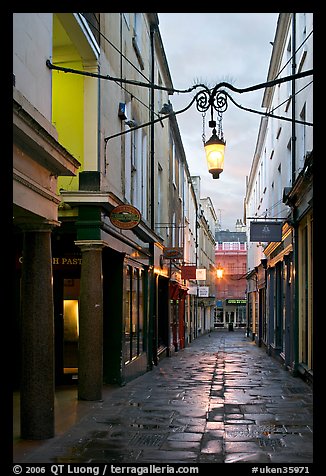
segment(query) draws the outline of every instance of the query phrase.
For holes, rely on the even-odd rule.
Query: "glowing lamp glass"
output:
[[[214,179],[219,178],[220,173],[224,170],[224,160],[225,142],[217,137],[217,135],[213,133],[212,137],[206,142],[204,146],[205,150],[207,163],[209,171],[213,176]]]
[[[220,279],[223,277],[223,268],[218,268],[216,271],[217,278]]]

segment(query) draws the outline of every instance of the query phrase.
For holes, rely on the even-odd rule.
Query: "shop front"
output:
[[[293,255],[293,228],[286,222],[282,228],[282,241],[277,243],[269,243],[264,251],[267,258],[266,283],[266,324],[263,321],[262,338],[267,347],[268,352],[272,355],[280,358],[287,367],[293,358],[293,351],[291,343],[294,328],[293,315],[294,290],[292,285]]]
[[[148,366],[148,335],[150,326],[148,317],[149,305],[149,267],[141,262],[131,258],[130,254],[102,245],[100,254],[102,274],[100,278],[102,286],[101,293],[102,297],[103,315],[101,326],[97,328],[99,345],[103,353],[103,382],[121,384],[146,371]],[[82,290],[81,273],[83,260],[81,251],[75,243],[77,238],[71,234],[69,244],[68,235],[63,233],[64,238],[58,239],[54,238],[55,255],[53,259],[55,332],[56,380],[57,384],[77,383],[79,379],[79,373],[78,363],[84,356],[79,356],[80,340],[80,330]],[[95,328],[88,328],[87,321],[84,330],[87,359],[92,359],[95,351],[88,348],[88,341]],[[88,292],[90,284],[86,275],[86,284],[83,289],[84,299],[91,300],[98,291]],[[99,300],[93,304],[98,309],[101,305]],[[59,249],[58,243],[65,248]],[[91,266],[96,265],[91,259]]]
[[[185,303],[187,292],[187,288],[180,283],[174,281],[170,281],[170,306],[171,322],[170,320],[172,342],[174,351],[177,351],[185,347],[185,332],[186,328],[185,317],[185,310],[186,308]]]
[[[78,399],[97,400],[101,398],[103,383],[116,383],[121,385],[147,371],[169,352],[169,310],[168,273],[160,259],[162,247],[148,228],[120,233],[110,225],[108,218],[97,221],[102,212],[95,207],[80,206],[78,212],[70,211],[69,217],[61,216],[61,226],[51,233],[51,253],[53,276],[53,293],[55,385],[71,384],[78,386]],[[18,297],[15,316],[15,326],[17,338],[15,372],[15,387],[19,388],[21,371],[19,338],[20,334],[20,285],[22,266],[22,237],[19,233],[15,236],[16,260],[15,286]],[[176,336],[175,342],[182,346],[182,339]]]
[[[224,325],[229,328],[244,327],[246,326],[246,303],[247,303],[246,299],[234,298],[226,298],[224,304],[224,314],[225,318]]]

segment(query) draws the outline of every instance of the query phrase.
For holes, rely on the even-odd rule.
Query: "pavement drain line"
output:
[[[130,438],[129,443],[129,445],[131,445],[135,447],[143,446],[148,447],[159,447],[163,441],[165,437],[165,435],[157,434],[150,434],[136,433]]]

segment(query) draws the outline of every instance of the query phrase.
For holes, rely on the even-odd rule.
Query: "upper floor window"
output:
[[[138,61],[140,66],[143,71],[144,69],[144,63],[142,57],[142,27],[143,29],[142,20],[142,13],[134,13],[134,29],[133,33],[132,42]]]
[[[163,93],[161,89],[159,89],[156,91],[157,101],[157,110],[160,111],[161,111],[163,104]],[[157,85],[161,86],[163,85],[161,76],[159,72],[158,73]]]
[[[292,55],[292,48],[291,44],[292,40],[290,36],[288,43],[286,54],[287,65],[286,68],[286,76],[290,76],[292,72],[292,63],[291,59]],[[289,107],[292,91],[292,82],[287,80],[286,84],[287,92],[287,96],[288,100],[285,105],[285,111],[287,111]]]
[[[172,137],[172,181],[175,188],[176,188],[176,152],[175,143]]]

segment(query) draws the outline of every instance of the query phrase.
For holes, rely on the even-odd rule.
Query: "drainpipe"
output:
[[[298,371],[299,347],[299,303],[298,288],[299,284],[298,267],[298,233],[297,210],[296,206],[293,207],[293,221],[294,223],[293,228],[294,270],[294,278],[293,323],[293,374],[296,375]],[[293,188],[296,178],[296,125],[295,121],[296,113],[296,105],[295,94],[296,88],[295,79],[292,79],[292,155],[292,186]],[[296,70],[296,14],[292,12],[292,50],[293,54],[292,59],[292,74],[295,74]]]
[[[195,303],[194,324],[193,335],[193,339],[196,339],[198,336],[198,296],[199,284],[197,279],[196,282],[196,290]],[[196,234],[195,238],[196,256],[195,258],[196,262],[196,269],[198,269],[198,264],[199,259],[198,255],[199,251],[198,249],[199,247],[199,243],[198,230],[200,226],[199,221],[198,211],[199,211],[198,203],[197,203],[196,204]],[[197,202],[197,195],[196,196],[196,202]],[[198,195],[198,200],[199,198],[199,193]]]
[[[292,139],[291,137],[292,143],[292,186],[294,186],[296,175],[296,128],[295,117],[296,111],[295,90],[296,86],[295,83],[295,79],[292,79],[291,83],[292,89],[291,93],[292,95],[292,105],[291,103],[292,111]],[[292,53],[293,51],[292,60],[292,75],[294,75],[296,71],[296,55],[295,51],[296,47],[296,37],[295,39],[296,31],[296,14],[292,12]]]
[[[99,78],[98,80],[98,148],[97,146],[98,152],[97,150],[98,158],[98,164],[97,169],[101,174],[101,149],[102,145],[101,138],[101,82]],[[100,65],[98,65],[97,68],[98,70],[98,74],[100,74]],[[104,152],[104,165],[106,162],[106,157]],[[105,152],[105,147],[104,150]]]
[[[157,354],[157,349],[158,345],[157,338],[156,325],[157,317],[155,301],[155,285],[154,262],[154,251],[155,245],[153,241],[149,245],[150,249],[149,270],[149,311],[148,354],[148,368],[150,369],[158,363]],[[151,88],[150,95],[150,165],[150,216],[151,228],[154,232],[155,226],[155,190],[154,186],[155,170],[155,156],[154,141],[155,137],[154,132],[154,88]],[[151,66],[151,73],[150,75],[151,83],[154,84],[154,43],[155,25],[151,24],[150,29]]]
[[[155,137],[154,134],[155,133],[153,120],[155,119],[154,114],[154,88],[151,88],[150,99],[150,119],[151,123],[150,128],[150,173],[151,189],[150,202],[151,224],[151,228],[154,232],[155,224],[155,160],[154,141]],[[151,83],[154,84],[154,42],[155,26],[152,24],[150,28],[150,34],[151,56]]]

